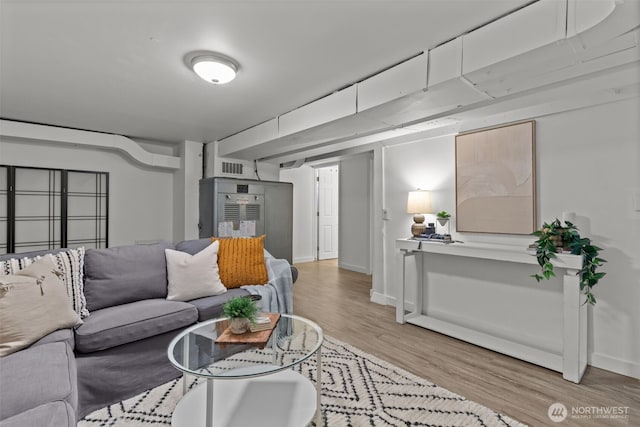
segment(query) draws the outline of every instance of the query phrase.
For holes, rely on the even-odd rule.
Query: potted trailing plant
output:
[[[233,297],[223,305],[223,315],[230,319],[231,332],[235,334],[242,334],[248,330],[251,322],[255,321],[256,314],[258,313],[258,308],[255,302],[252,298],[244,297]]]
[[[578,228],[568,220],[563,223],[557,219],[549,223],[544,223],[541,229],[532,234],[538,238],[535,242],[537,260],[542,270],[541,274],[532,275],[538,282],[555,276],[554,267],[551,261],[556,255],[560,249],[568,251],[572,254],[583,256],[583,268],[577,273],[580,277],[580,288],[586,296],[586,302],[593,304],[597,302],[591,290],[606,273],[596,271],[606,260],[599,257],[599,253],[602,249],[592,244],[590,238],[582,238],[578,232]]]

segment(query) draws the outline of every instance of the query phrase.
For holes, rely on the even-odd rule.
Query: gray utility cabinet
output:
[[[293,183],[251,180],[220,177],[213,177],[200,180],[199,187],[199,234],[200,238],[215,236],[229,237],[230,233],[234,235],[253,235],[258,236],[265,234],[265,249],[275,257],[285,259],[292,263]]]

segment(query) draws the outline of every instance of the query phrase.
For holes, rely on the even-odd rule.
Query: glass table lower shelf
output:
[[[317,391],[313,383],[300,374],[289,369],[271,375],[245,379],[235,379],[230,381],[218,380],[208,380],[198,385],[184,396],[178,404],[172,416],[172,427],[206,427],[207,394],[213,397],[212,406],[213,426],[238,427],[254,426],[297,427],[308,425],[317,411]],[[207,387],[212,387],[211,391],[207,392]]]

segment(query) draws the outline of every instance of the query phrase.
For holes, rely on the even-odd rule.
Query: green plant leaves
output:
[[[585,303],[595,304],[596,300],[590,290],[607,274],[603,272],[596,273],[596,269],[608,261],[598,256],[601,248],[592,244],[590,238],[581,238],[577,227],[572,223],[566,220],[564,226],[557,218],[549,224],[545,222],[540,230],[536,230],[532,235],[538,238],[535,243],[537,245],[536,252],[537,261],[541,268],[541,274],[532,275],[538,282],[555,276],[551,260],[556,257],[557,251],[556,242],[560,236],[563,247],[568,247],[572,254],[583,256],[583,268],[577,273],[580,277],[580,288],[584,293],[586,297]]]
[[[249,298],[245,297],[233,297],[224,304],[223,309],[223,315],[230,318],[247,318],[251,321],[254,321],[257,313],[258,313],[258,308],[255,302]]]

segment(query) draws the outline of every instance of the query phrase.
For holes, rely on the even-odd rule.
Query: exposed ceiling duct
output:
[[[366,144],[391,135],[395,137],[419,132],[434,121],[450,126],[447,117],[464,110],[484,106],[535,89],[583,78],[598,72],[636,62],[640,59],[638,44],[639,32],[640,2],[604,0],[586,2],[578,0],[541,0],[351,86],[261,124],[219,141],[220,155],[244,159],[291,160],[308,152],[325,152],[341,150],[346,145]]]

